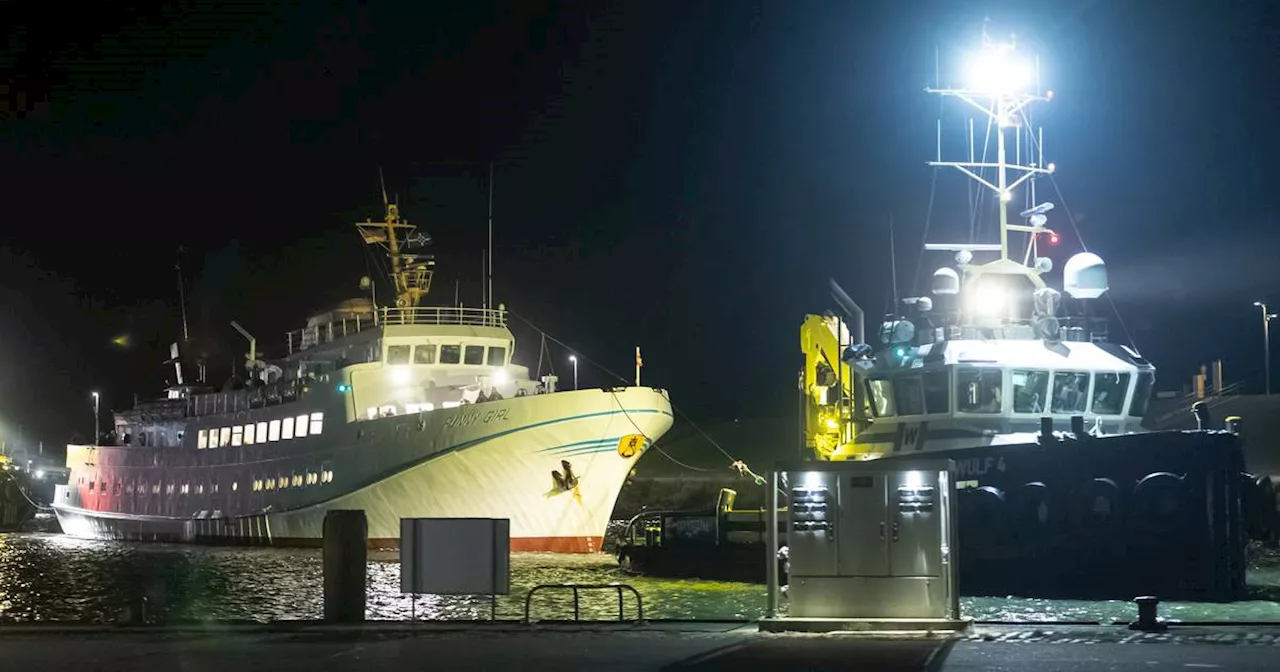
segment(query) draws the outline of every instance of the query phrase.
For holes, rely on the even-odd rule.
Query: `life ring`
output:
[[[1112,532],[1121,523],[1121,490],[1113,479],[1106,478],[1094,478],[1075,489],[1072,495],[1072,517],[1077,533],[1087,536]]]
[[[1058,508],[1053,501],[1053,494],[1049,487],[1042,482],[1028,482],[1019,487],[1012,495],[1011,514],[1015,535],[1032,546],[1041,544],[1051,538],[1058,516]]]
[[[1157,534],[1172,532],[1182,528],[1185,522],[1187,510],[1187,495],[1184,478],[1169,472],[1156,472],[1147,475],[1138,481],[1134,488],[1133,514],[1135,522],[1140,529]]]

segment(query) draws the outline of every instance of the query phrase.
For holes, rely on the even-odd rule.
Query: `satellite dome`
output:
[[[1103,260],[1097,255],[1086,251],[1075,255],[1066,262],[1063,270],[1064,288],[1068,294],[1077,299],[1095,299],[1100,297],[1109,289],[1106,268]]]
[[[954,295],[959,293],[960,285],[959,277],[955,270],[947,267],[943,267],[935,271],[932,278],[931,290],[934,295]]]

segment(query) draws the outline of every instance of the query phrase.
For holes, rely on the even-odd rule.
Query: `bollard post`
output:
[[[327,512],[323,524],[324,621],[329,622],[361,622],[365,619],[366,595],[367,528],[366,516],[364,510],[332,510]]]
[[[1040,418],[1040,440],[1042,444],[1046,444],[1053,439],[1054,424],[1052,416],[1045,416]]]
[[[1208,430],[1212,429],[1211,422],[1211,417],[1208,406],[1202,401],[1198,401],[1193,404],[1191,409],[1196,420],[1197,424],[1197,429],[1202,430]]]
[[[1138,620],[1129,625],[1129,629],[1147,632],[1162,632],[1167,630],[1168,625],[1158,620],[1158,607],[1159,599],[1154,596],[1142,596],[1134,598],[1134,602],[1138,605]]]
[[[1084,424],[1084,417],[1081,415],[1074,415],[1070,417],[1070,429],[1072,434],[1077,438],[1083,438],[1087,436]]]
[[[1239,416],[1232,415],[1234,416],[1228,416],[1225,420],[1225,427],[1227,431],[1239,437],[1242,427],[1242,418]]]

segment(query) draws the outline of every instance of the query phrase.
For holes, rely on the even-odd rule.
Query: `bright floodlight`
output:
[[[497,385],[505,385],[509,380],[508,373],[502,369],[496,369],[492,375],[492,382]]]
[[[986,285],[976,287],[973,298],[974,302],[974,308],[981,314],[989,316],[994,316],[999,314],[1003,308],[1005,303],[1005,295],[1003,290],[999,286]]]
[[[994,93],[1012,92],[1028,86],[1033,82],[1034,72],[1028,63],[1019,60],[1011,54],[1012,48],[1006,45],[995,47],[989,47],[974,55],[969,62],[967,74],[969,88],[978,91]]]

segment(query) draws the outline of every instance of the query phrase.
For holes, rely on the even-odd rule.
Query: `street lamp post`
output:
[[[569,360],[573,366],[574,391],[578,390],[578,360],[576,355],[570,355]]]
[[[1276,317],[1276,313],[1271,313],[1266,303],[1259,301],[1255,301],[1254,305],[1260,308],[1262,320],[1264,340],[1264,382],[1265,394],[1269,396],[1271,393],[1271,375],[1270,356],[1269,333],[1269,322]]]
[[[94,433],[92,443],[92,445],[98,445],[97,443],[99,439],[99,416],[100,418],[99,407],[100,397],[98,392],[92,392],[94,412]]]

